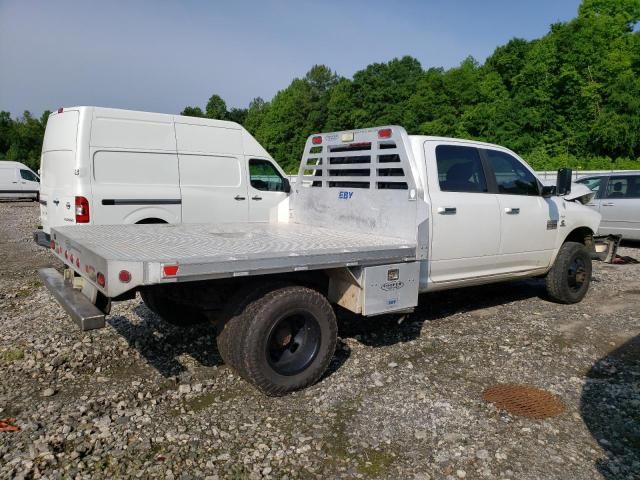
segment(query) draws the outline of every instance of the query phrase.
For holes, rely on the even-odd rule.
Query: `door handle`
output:
[[[15,184],[19,183],[16,181],[11,182],[14,184]]]
[[[246,197],[240,195],[237,195],[233,198],[238,201],[246,200]]]
[[[615,203],[610,203],[611,202],[607,203],[602,203],[602,206],[615,206]]]
[[[250,198],[253,200],[262,200],[262,197],[261,197],[257,195],[254,196]]]
[[[446,215],[452,215],[457,213],[457,208],[455,207],[438,207],[437,211],[439,214]]]
[[[520,212],[520,208],[514,208],[509,207],[505,208],[505,213],[510,214],[519,214]]]

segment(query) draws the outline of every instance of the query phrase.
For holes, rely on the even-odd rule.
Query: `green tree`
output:
[[[205,117],[204,113],[200,107],[199,107],[188,106],[184,108],[184,110],[179,114],[184,116],[199,117]]]
[[[228,115],[227,107],[225,102],[219,95],[213,94],[209,99],[205,107],[206,117],[213,119],[226,120]]]

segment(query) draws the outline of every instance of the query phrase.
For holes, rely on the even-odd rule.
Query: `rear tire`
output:
[[[566,242],[561,247],[552,268],[548,273],[546,277],[546,290],[549,297],[554,301],[560,303],[569,304],[578,303],[583,299],[587,292],[590,284],[592,272],[592,262],[590,254],[583,244],[575,242]]]
[[[174,301],[169,298],[160,291],[148,290],[142,290],[140,293],[143,301],[148,308],[167,322],[175,326],[182,327],[187,327],[206,322],[208,317],[199,309],[190,305],[182,304]]]
[[[242,376],[267,395],[278,396],[306,387],[316,382],[327,370],[335,351],[337,339],[337,326],[334,311],[325,297],[315,290],[298,286],[287,286],[274,289],[245,303],[241,312],[228,320],[219,338],[219,350],[224,360]]]

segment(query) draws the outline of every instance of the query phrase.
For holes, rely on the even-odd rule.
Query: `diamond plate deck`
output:
[[[302,262],[306,256],[318,262],[323,257],[353,253],[356,260],[365,262],[370,253],[371,259],[385,257],[398,259],[415,256],[416,245],[399,239],[361,233],[334,230],[329,228],[297,224],[240,223],[236,224],[130,225],[105,225],[61,227],[53,230],[68,239],[81,245],[107,261],[166,262],[178,261],[182,264],[196,264],[221,261],[270,259],[297,257]]]

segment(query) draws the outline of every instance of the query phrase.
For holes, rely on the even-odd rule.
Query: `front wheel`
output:
[[[316,382],[327,370],[335,351],[337,339],[337,323],[332,307],[325,297],[316,291],[305,287],[288,286],[275,289],[246,304],[242,312],[228,320],[224,328],[234,334],[224,342],[225,348],[219,348],[223,357],[239,374],[266,394],[277,396],[306,387]],[[223,333],[221,340],[226,340]]]
[[[583,244],[575,242],[566,242],[561,247],[555,261],[553,266],[546,276],[546,287],[547,293],[552,300],[560,303],[569,304],[578,303],[583,299],[587,292],[590,284],[592,272],[592,261],[589,252]]]

